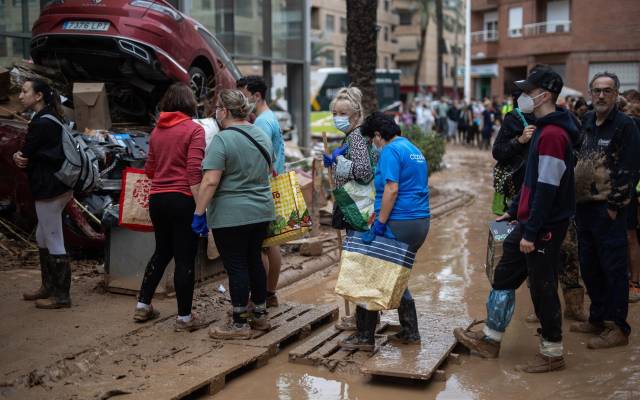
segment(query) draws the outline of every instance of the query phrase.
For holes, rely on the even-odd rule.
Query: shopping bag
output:
[[[343,215],[344,220],[354,229],[360,231],[367,231],[375,220],[374,201],[375,203],[375,189],[373,181],[366,185],[360,184],[354,181],[350,181],[343,186],[333,191],[335,201]]]
[[[276,215],[276,219],[269,225],[267,237],[263,242],[264,247],[276,246],[300,238],[307,232],[312,225],[311,218],[303,197],[296,173],[291,171],[279,175],[271,179],[271,186]]]
[[[350,232],[344,241],[340,264],[340,271],[336,285],[335,292],[346,299],[372,311],[395,309],[399,307],[400,301],[407,286],[413,264],[415,260],[415,253],[408,250],[408,245],[399,241],[378,236],[369,245],[362,242],[362,232]]]
[[[119,226],[133,230],[149,232],[154,230],[153,226],[149,213],[149,195],[151,187],[151,181],[146,175],[144,170],[127,167],[123,174],[121,192],[119,202]]]

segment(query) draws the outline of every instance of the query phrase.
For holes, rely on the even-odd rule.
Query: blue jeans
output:
[[[603,202],[583,204],[577,205],[576,220],[581,274],[591,301],[589,321],[594,324],[601,324],[605,321],[612,321],[622,329],[624,333],[628,335],[631,329],[627,322],[629,289],[628,284],[628,245],[626,233],[627,218],[625,209],[619,211],[616,219],[612,221],[607,212],[607,204]]]

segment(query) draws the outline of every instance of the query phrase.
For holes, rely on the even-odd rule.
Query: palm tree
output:
[[[352,83],[362,90],[364,114],[365,116],[377,109],[377,102],[375,86],[377,53],[377,32],[379,28],[377,24],[377,0],[347,0],[346,4],[347,10],[347,38],[346,49],[348,70]]]
[[[419,83],[426,45],[427,33],[430,20],[433,18],[433,12],[434,0],[417,0],[420,16],[420,30],[418,59],[414,74],[414,96],[417,96],[419,89]]]

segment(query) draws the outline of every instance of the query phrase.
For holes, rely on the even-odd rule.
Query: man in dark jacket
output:
[[[525,373],[547,372],[564,368],[561,307],[557,291],[558,279],[559,250],[575,208],[575,197],[573,144],[578,141],[579,133],[574,121],[566,110],[556,109],[555,104],[563,85],[561,77],[548,66],[539,65],[532,69],[526,80],[515,82],[523,92],[517,102],[522,112],[533,112],[536,117],[536,129],[531,141],[524,182],[519,195],[514,201],[509,212],[497,220],[510,219],[516,216],[518,224],[503,243],[503,255],[495,269],[494,280],[487,302],[487,316],[483,331],[470,331],[459,328],[453,331],[457,339],[465,346],[487,358],[498,356],[502,337],[513,314],[515,303],[515,290],[529,277],[531,295],[536,314],[541,323],[539,351],[531,362],[517,368]]]
[[[589,321],[571,325],[572,331],[599,335],[588,341],[588,347],[594,349],[627,345],[630,328],[626,321],[628,309],[628,245],[626,233],[626,215],[634,172],[635,159],[638,155],[635,138],[639,134],[632,119],[617,109],[616,104],[620,83],[616,74],[605,72],[596,74],[590,83],[590,92],[595,111],[585,115],[582,142],[575,171],[577,204],[576,220],[578,227],[578,236],[581,271],[591,302]]]

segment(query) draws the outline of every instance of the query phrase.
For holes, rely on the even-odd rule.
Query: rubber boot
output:
[[[584,288],[572,288],[563,290],[563,296],[565,301],[565,305],[564,318],[570,320],[581,322],[588,321],[588,315],[584,309]]]
[[[40,299],[44,299],[48,298],[51,292],[51,286],[49,268],[49,253],[47,248],[39,248],[39,259],[41,271],[41,284],[40,288],[33,292],[23,293],[23,299],[27,301],[31,301]]]
[[[399,321],[402,329],[397,333],[389,336],[388,339],[391,341],[406,344],[419,344],[421,339],[418,327],[417,315],[414,300],[406,300],[403,298],[400,303],[398,310]]]
[[[49,264],[52,287],[50,296],[46,299],[41,299],[36,301],[36,308],[47,309],[69,308],[71,305],[70,294],[71,274],[71,270],[68,257],[67,255],[49,255]]]
[[[370,311],[358,306],[356,309],[356,318],[357,332],[346,339],[339,342],[340,347],[345,350],[360,350],[369,352],[373,352],[375,349],[375,331],[378,318],[378,311]]]

